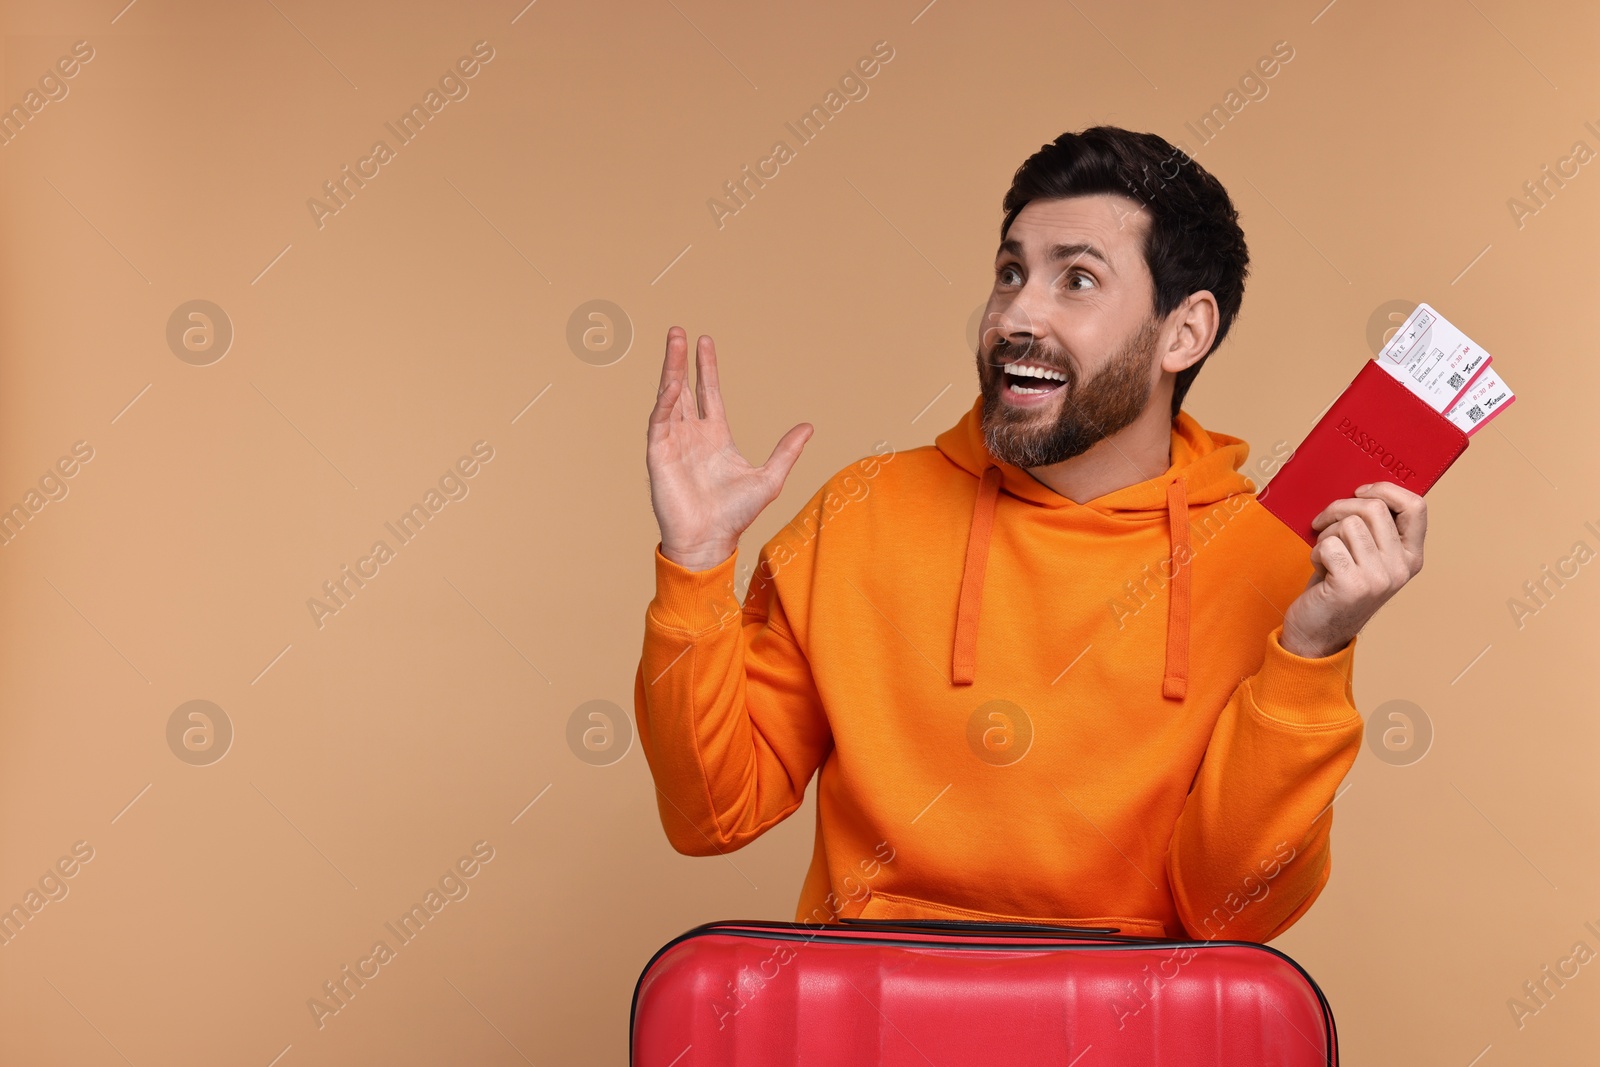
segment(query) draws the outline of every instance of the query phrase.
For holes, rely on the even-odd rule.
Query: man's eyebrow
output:
[[[1052,261],[1077,259],[1087,256],[1097,259],[1109,270],[1114,270],[1108,259],[1096,246],[1086,243],[1063,243],[1050,246],[1048,257]],[[1013,238],[1006,238],[999,247],[999,251],[1023,258],[1023,249],[1021,243]]]

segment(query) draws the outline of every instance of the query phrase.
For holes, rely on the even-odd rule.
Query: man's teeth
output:
[[[1063,383],[1067,380],[1065,374],[1037,366],[1013,364],[1007,367],[1005,373],[1016,378],[1034,378]],[[1057,386],[1027,387],[1021,386],[1012,380],[1010,387],[1014,393],[1021,395],[1039,395],[1053,391]]]
[[[1023,377],[1033,377],[1065,382],[1067,377],[1062,373],[1031,365],[1014,365],[1006,367],[1006,372],[1013,375]]]

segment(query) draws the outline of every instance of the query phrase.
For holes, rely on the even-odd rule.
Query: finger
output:
[[[686,333],[681,327],[675,326],[669,329],[662,374],[663,390],[671,389],[673,399],[668,410],[667,421],[685,420],[692,412],[687,411],[687,351],[688,345]]]
[[[1363,505],[1361,498],[1357,497],[1347,497],[1332,501],[1313,519],[1311,525],[1313,529],[1322,529],[1358,512]]]
[[[1371,528],[1363,515],[1356,513],[1339,521],[1337,538],[1356,567],[1365,567],[1371,565],[1380,554],[1373,536]]]
[[[696,394],[700,417],[721,420],[725,418],[720,389],[717,361],[713,339],[707,334],[700,338],[697,353],[697,371]]]
[[[1349,513],[1350,500],[1345,497],[1330,503],[1312,519],[1310,525],[1313,530],[1322,531],[1344,517]]]
[[[697,415],[692,391],[689,385],[687,371],[679,379],[679,385],[676,392],[677,400],[674,406],[673,418],[680,420],[696,419]]]
[[[1312,566],[1312,573],[1308,579],[1306,588],[1310,588],[1326,578],[1327,572],[1321,558],[1321,539],[1312,546],[1309,560]]]
[[[1383,500],[1394,515],[1394,521],[1400,541],[1406,550],[1421,556],[1427,528],[1427,506],[1423,497],[1394,483],[1379,482],[1359,487],[1354,491],[1358,497],[1373,497]]]
[[[678,417],[675,411],[679,404],[683,383],[682,377],[667,382],[662,392],[658,394],[657,401],[649,420],[650,426],[665,424]]]
[[[1398,562],[1402,560],[1404,551],[1392,514],[1387,503],[1380,499],[1362,498],[1353,511],[1353,516],[1361,518],[1379,554]]]
[[[1320,564],[1330,576],[1341,575],[1356,566],[1346,543],[1336,534],[1319,541],[1314,550]]]
[[[1320,557],[1321,537],[1313,544],[1309,557],[1309,561],[1312,567],[1312,573],[1307,580],[1307,589],[1326,578],[1327,570]]]
[[[815,430],[810,423],[801,423],[792,428],[780,440],[761,469],[772,479],[777,486],[781,487],[801,453],[804,445]]]
[[[1324,577],[1341,590],[1349,591],[1355,588],[1352,584],[1374,569],[1382,567],[1382,559],[1372,541],[1370,531],[1359,516],[1348,516],[1332,526],[1325,528],[1318,544],[1322,551],[1321,561],[1325,571]]]
[[[1351,551],[1349,542],[1352,536],[1352,529],[1348,524],[1349,515],[1345,515],[1330,525],[1324,527],[1318,537],[1318,547],[1328,541],[1340,541],[1344,546],[1346,555],[1354,562],[1355,556]]]
[[[668,330],[665,354],[658,389],[658,395],[664,392],[672,379],[685,377],[687,372],[687,343],[686,332],[680,326],[672,326]]]
[[[1360,516],[1372,532],[1375,544],[1387,551],[1400,552],[1401,543],[1386,501],[1371,496],[1342,498],[1332,502],[1311,521],[1312,528],[1323,530],[1352,516]]]

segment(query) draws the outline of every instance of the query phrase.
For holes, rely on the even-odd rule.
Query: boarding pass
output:
[[[1436,411],[1446,413],[1458,402],[1490,364],[1491,357],[1426,303],[1420,303],[1380,352],[1378,362],[1383,368]]]
[[[1470,437],[1515,399],[1514,393],[1493,368],[1485,368],[1475,379],[1460,398],[1443,414]]]

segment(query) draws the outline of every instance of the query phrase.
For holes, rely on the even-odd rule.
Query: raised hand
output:
[[[702,335],[697,342],[697,381],[693,400],[687,390],[687,336],[681,326],[669,328],[657,402],[648,425],[647,456],[652,505],[660,528],[662,556],[690,570],[708,570],[733,555],[740,535],[778,494],[814,428],[808,423],[797,424],[782,437],[763,466],[751,467],[733,443],[723,408],[714,345],[710,336]]]
[[[1422,497],[1393,483],[1379,482],[1357,488],[1354,497],[1334,501],[1311,522],[1320,533],[1311,554],[1314,572],[1306,588],[1287,611],[1280,642],[1287,651],[1308,658],[1321,658],[1343,649],[1379,608],[1422,569],[1428,510]]]

